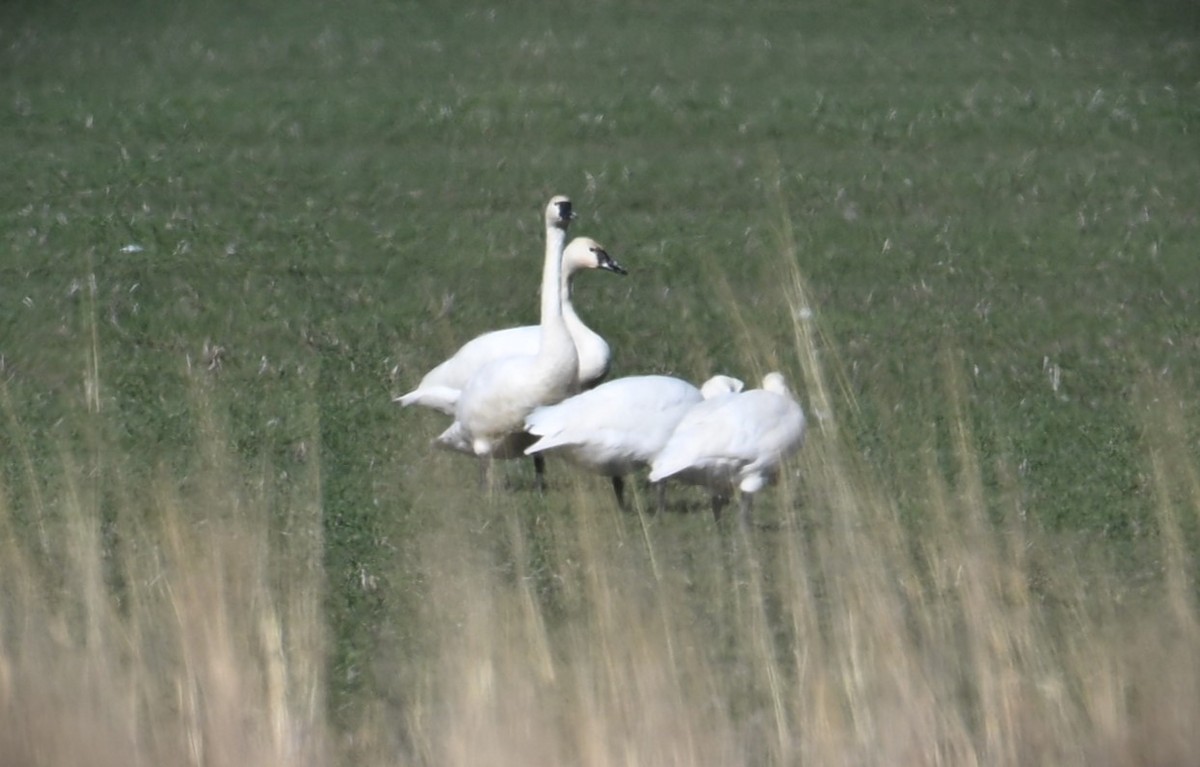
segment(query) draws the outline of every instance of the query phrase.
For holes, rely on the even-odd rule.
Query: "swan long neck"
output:
[[[562,268],[562,258],[565,247],[566,235],[565,230],[554,226],[547,226],[545,258],[543,268],[543,276],[540,293],[540,319],[543,327],[562,318],[562,294],[564,279],[564,272]]]
[[[583,324],[574,310],[571,298],[574,275],[574,269],[568,268],[562,268],[560,282],[560,300],[561,312],[568,329],[574,331],[575,327]]]
[[[574,343],[565,322],[562,295],[563,268],[562,263],[566,239],[565,229],[550,225],[547,229],[546,251],[540,297],[541,303],[540,317],[542,341],[540,347],[540,355],[543,359],[556,364],[561,360],[564,364],[569,356],[572,369],[577,365],[577,356]]]

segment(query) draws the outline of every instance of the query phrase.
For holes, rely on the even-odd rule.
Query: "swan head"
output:
[[[778,372],[770,372],[764,376],[761,389],[792,399],[792,394],[783,375]]]
[[[553,227],[565,230],[575,215],[572,208],[572,203],[565,195],[555,195],[549,202],[545,210],[546,223],[548,227]]]
[[[730,376],[722,375],[716,375],[704,382],[700,388],[701,395],[706,399],[725,394],[733,394],[740,393],[744,388],[744,382],[739,379]]]
[[[623,275],[627,275],[627,270],[608,254],[600,244],[588,237],[580,237],[572,240],[565,249],[563,255],[563,263],[565,270],[569,273],[585,269],[597,269],[609,271]]]

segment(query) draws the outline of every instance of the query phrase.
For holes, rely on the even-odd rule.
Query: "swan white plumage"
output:
[[[806,425],[804,413],[779,372],[771,372],[763,378],[762,388],[713,398],[694,405],[681,419],[664,447],[652,462],[649,478],[654,483],[674,476],[691,483],[705,485],[718,494],[739,490],[739,518],[742,525],[747,525],[753,495],[771,481],[783,459],[800,448],[804,440]],[[714,502],[714,514],[719,515],[720,506]]]
[[[530,456],[553,450],[581,467],[611,478],[618,505],[625,509],[623,477],[650,462],[664,446],[678,422],[690,408],[707,397],[742,391],[743,382],[727,376],[715,376],[699,388],[679,378],[661,375],[622,377],[569,398],[560,403],[535,409],[525,420],[527,432],[539,439],[524,450]],[[663,503],[660,484],[659,507]]]
[[[493,440],[487,456],[494,461],[524,457],[524,449],[534,441],[521,427]],[[562,263],[605,262],[617,263],[592,238],[582,237],[571,241],[562,256]],[[433,441],[436,447],[470,455],[477,455],[472,435],[457,419],[456,413],[456,421]],[[535,485],[540,492],[544,487],[544,458],[536,453],[533,457],[535,472]],[[527,355],[510,355],[510,357],[524,356],[529,357],[536,356],[540,347],[540,339]],[[453,403],[457,405],[461,392],[453,392]],[[577,382],[568,393],[577,392],[580,387]],[[480,371],[498,361],[494,360],[480,367]],[[540,331],[540,326],[534,326],[533,330]],[[547,402],[558,402],[562,397]],[[566,307],[564,301],[564,315]]]
[[[416,389],[393,400],[403,406],[416,405],[432,408],[453,416],[458,397],[472,375],[486,364],[505,357],[537,354],[542,331],[538,324],[492,331],[478,336],[465,344],[452,356],[428,372]],[[575,275],[583,270],[596,269],[624,275],[628,272],[602,249],[568,246],[563,254],[560,288],[563,317],[576,348],[580,383],[583,388],[589,388],[599,382],[609,371],[611,353],[607,342],[580,319],[571,302],[571,294]],[[566,228],[569,218],[562,221],[562,227]]]
[[[548,208],[547,215],[547,243],[541,284],[540,319],[541,339],[536,353],[506,357],[484,365],[468,380],[455,405],[455,421],[438,439],[439,444],[468,444],[473,453],[483,459],[497,458],[514,436],[523,433],[525,417],[536,407],[559,402],[578,388],[578,354],[564,319],[561,280],[564,251],[565,227],[556,225]],[[567,249],[600,252],[603,248],[591,238],[576,238]]]

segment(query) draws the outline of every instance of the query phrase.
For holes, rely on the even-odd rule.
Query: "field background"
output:
[[[1188,2],[743,3],[427,4],[371,0],[176,4],[131,2],[9,2],[0,7],[0,356],[5,549],[26,565],[5,570],[7,652],[12,668],[40,668],[18,640],[40,600],[72,651],[43,658],[47,671],[97,644],[71,638],[79,615],[108,604],[113,635],[130,631],[142,554],[222,520],[263,557],[262,595],[239,602],[252,617],[270,604],[307,663],[308,720],[322,722],[313,760],[472,764],[471,753],[507,753],[514,764],[584,762],[585,747],[553,749],[439,728],[468,708],[444,648],[547,647],[508,659],[515,678],[580,649],[611,661],[623,632],[647,620],[620,585],[643,576],[662,587],[648,603],[710,602],[681,623],[722,646],[702,664],[724,682],[696,683],[728,728],[693,722],[720,744],[677,763],[789,762],[800,754],[888,764],[885,736],[831,719],[825,752],[781,725],[786,700],[816,693],[802,683],[782,694],[772,667],[738,660],[775,656],[726,624],[755,600],[721,577],[765,566],[762,627],[784,649],[803,632],[788,581],[838,518],[871,527],[869,509],[886,509],[891,552],[919,549],[928,534],[962,554],[978,542],[951,510],[958,503],[1001,531],[1015,523],[1046,562],[1015,568],[1028,599],[1075,615],[1072,598],[1095,590],[1095,626],[1123,626],[1119,594],[1174,594],[1170,616],[1195,615],[1197,400],[1200,345],[1200,12]],[[665,371],[697,381],[722,371],[754,381],[776,367],[792,380],[815,425],[799,471],[761,505],[762,530],[740,545],[715,529],[699,494],[677,493],[678,515],[617,517],[604,486],[551,463],[548,497],[531,496],[527,466],[508,467],[508,488],[481,500],[472,463],[427,449],[445,419],[390,403],[460,343],[487,329],[535,321],[542,205],[552,193],[571,195],[579,215],[571,232],[598,238],[631,275],[581,275],[575,292],[580,314],[613,345],[613,376]],[[966,749],[982,763],[1032,763],[993,746],[976,665],[963,661],[934,711],[960,708]],[[633,738],[646,689],[620,689],[629,709],[571,712],[612,726],[597,742]],[[930,559],[896,555],[908,574],[863,581],[872,600],[909,576],[938,594]],[[151,649],[126,637],[117,666],[161,670]],[[476,624],[438,610],[475,601],[512,607]],[[1060,595],[1042,571],[1060,557],[1079,567]],[[813,575],[811,598],[827,605],[842,567]],[[1099,726],[1045,736],[1046,742],[1093,741]],[[1195,688],[1166,699],[1185,713],[1200,711]],[[139,706],[176,693],[130,685]],[[550,724],[491,719],[495,734]],[[1171,733],[1185,754],[1196,737],[1182,721]],[[1147,759],[1130,735],[1113,758]],[[183,545],[179,561],[222,570]],[[610,628],[577,635],[579,613]],[[914,600],[913,615],[940,614],[937,602]],[[98,590],[71,609],[73,584]],[[34,728],[4,708],[10,732]],[[230,660],[260,669],[260,650]],[[71,706],[49,694],[45,717]],[[166,608],[148,597],[144,625]],[[26,689],[2,672],[0,692]],[[1006,622],[1007,591],[990,618]],[[868,705],[849,694],[833,710]],[[96,561],[72,576],[83,551]],[[1046,641],[1070,632],[1051,622]]]

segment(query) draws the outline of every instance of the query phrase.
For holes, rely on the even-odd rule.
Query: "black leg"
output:
[[[626,501],[624,495],[624,481],[622,477],[618,476],[612,476],[611,481],[618,507],[622,512],[627,511]]]
[[[660,514],[665,513],[666,509],[666,503],[665,480],[654,483],[656,502],[656,511]]]
[[[545,490],[545,461],[543,456],[539,454],[534,454],[533,458],[535,474],[535,488],[539,494],[544,494]]]
[[[720,521],[722,510],[729,500],[727,496],[715,492],[711,497],[712,509],[713,517],[716,522]]]

